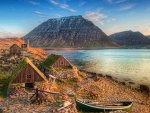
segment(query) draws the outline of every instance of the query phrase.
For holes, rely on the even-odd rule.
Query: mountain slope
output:
[[[38,26],[22,38],[26,39],[24,40],[29,40],[32,46],[36,46],[54,48],[97,48],[111,46],[116,46],[116,44],[112,42],[104,32],[96,26],[90,21],[85,19],[81,16],[71,16],[69,17],[63,17],[58,19],[54,18],[55,19],[50,19],[47,21]]]
[[[139,32],[127,31],[123,31],[125,32],[121,32],[113,34],[109,36],[112,40],[120,45],[129,47],[134,46],[140,47],[141,46],[149,46],[150,44],[150,39],[143,35],[143,34]]]
[[[150,39],[150,35],[146,36]]]

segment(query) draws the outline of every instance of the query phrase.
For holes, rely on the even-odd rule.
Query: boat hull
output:
[[[132,107],[133,103],[131,102],[123,102],[126,104],[123,106],[96,106],[86,103],[84,103],[78,100],[76,100],[76,106],[79,111],[90,112],[98,112],[111,111],[120,110],[129,111]]]

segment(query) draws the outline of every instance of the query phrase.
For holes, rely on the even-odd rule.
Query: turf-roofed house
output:
[[[77,68],[72,64],[63,56],[61,55],[52,54],[48,56],[47,59],[46,59],[41,63],[40,68],[43,73],[47,76],[52,75],[56,77],[57,78],[77,78],[78,74],[77,73]]]
[[[13,44],[10,48],[10,55],[21,55],[21,47],[19,45],[15,44]]]
[[[42,89],[49,88],[49,84],[48,80],[44,74],[27,58],[25,58],[25,60],[24,58],[12,72],[9,80],[9,87],[12,88],[21,87],[34,88],[36,87]]]
[[[11,56],[15,55],[20,56],[21,55],[23,51],[27,51],[29,48],[29,44],[23,43],[21,44],[14,44],[11,46],[10,47],[9,51]]]

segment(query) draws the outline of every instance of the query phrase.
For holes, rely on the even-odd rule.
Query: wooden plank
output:
[[[71,103],[67,106],[62,107],[56,110],[59,111],[60,111],[64,109],[69,107],[70,106],[74,104],[72,103]]]

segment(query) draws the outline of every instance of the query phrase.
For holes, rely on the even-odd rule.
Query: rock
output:
[[[140,87],[139,87],[141,92],[145,92],[146,93],[150,92],[150,90],[148,86],[146,85],[140,85]]]
[[[68,88],[67,89],[66,94],[70,96],[74,96],[75,94],[75,93],[72,89]]]

